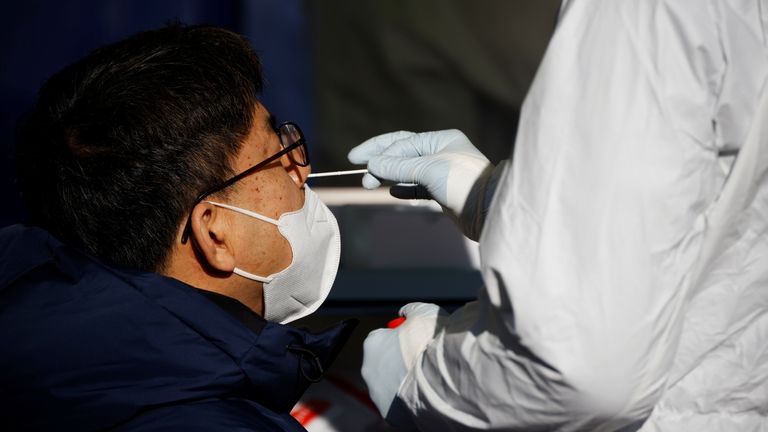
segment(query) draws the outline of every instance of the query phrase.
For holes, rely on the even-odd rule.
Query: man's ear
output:
[[[199,252],[198,256],[206,261],[211,268],[222,272],[231,273],[235,266],[235,260],[232,237],[229,233],[223,212],[218,208],[206,202],[201,202],[196,205],[192,211],[190,240]]]

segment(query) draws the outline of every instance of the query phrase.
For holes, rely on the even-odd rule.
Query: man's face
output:
[[[301,167],[293,163],[288,156],[284,155],[280,159],[249,175],[235,184],[226,203],[277,219],[284,213],[299,210],[304,204],[304,184],[310,171],[310,167]],[[291,247],[288,242],[279,232],[277,226],[235,212],[225,211],[221,213],[234,235],[235,265],[257,275],[267,276],[281,271],[291,263],[292,257]],[[233,172],[239,173],[259,163],[278,152],[282,149],[280,139],[274,130],[267,110],[259,103],[254,116],[254,124],[250,133],[233,163]]]

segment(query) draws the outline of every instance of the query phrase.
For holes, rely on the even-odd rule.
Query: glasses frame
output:
[[[305,138],[303,133],[297,124],[290,122],[284,122],[274,129],[280,138],[280,143],[283,148],[279,151],[271,156],[215,186],[206,190],[197,197],[190,208],[182,235],[181,243],[186,244],[191,233],[191,219],[193,209],[204,199],[210,195],[225,189],[242,179],[264,167],[285,155],[288,155],[292,162],[301,167],[305,167],[310,165],[309,155]],[[299,133],[299,138],[294,142],[286,146],[283,141],[283,134],[279,131],[286,126],[292,126]],[[304,161],[303,163],[296,160],[289,154],[294,150],[303,146]]]

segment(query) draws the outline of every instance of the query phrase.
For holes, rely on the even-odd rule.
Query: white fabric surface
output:
[[[768,164],[768,106],[755,114],[768,72],[766,37],[768,0],[571,0],[564,3],[558,27],[525,102],[513,160],[502,176],[479,244],[485,288],[479,299],[454,313],[408,375],[399,392],[422,430],[572,430],[725,431],[768,430],[768,180],[764,174]],[[742,149],[734,165],[726,153]]]

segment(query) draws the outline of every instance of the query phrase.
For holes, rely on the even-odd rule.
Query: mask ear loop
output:
[[[215,206],[231,210],[235,212],[249,216],[263,221],[277,226],[281,226],[278,220],[244,209],[226,204],[219,203],[210,201],[203,201]]]
[[[264,277],[253,274],[236,267],[233,269],[233,273],[234,273],[242,277],[260,282],[265,283],[269,283],[274,279],[271,277]]]
[[[279,221],[257,213],[244,209],[226,204],[209,201],[203,201],[214,206],[224,208],[244,215],[249,216],[274,225],[279,226]],[[264,283],[268,283],[272,281],[273,277],[265,277],[253,274],[236,267],[235,267],[232,272],[244,278]]]

